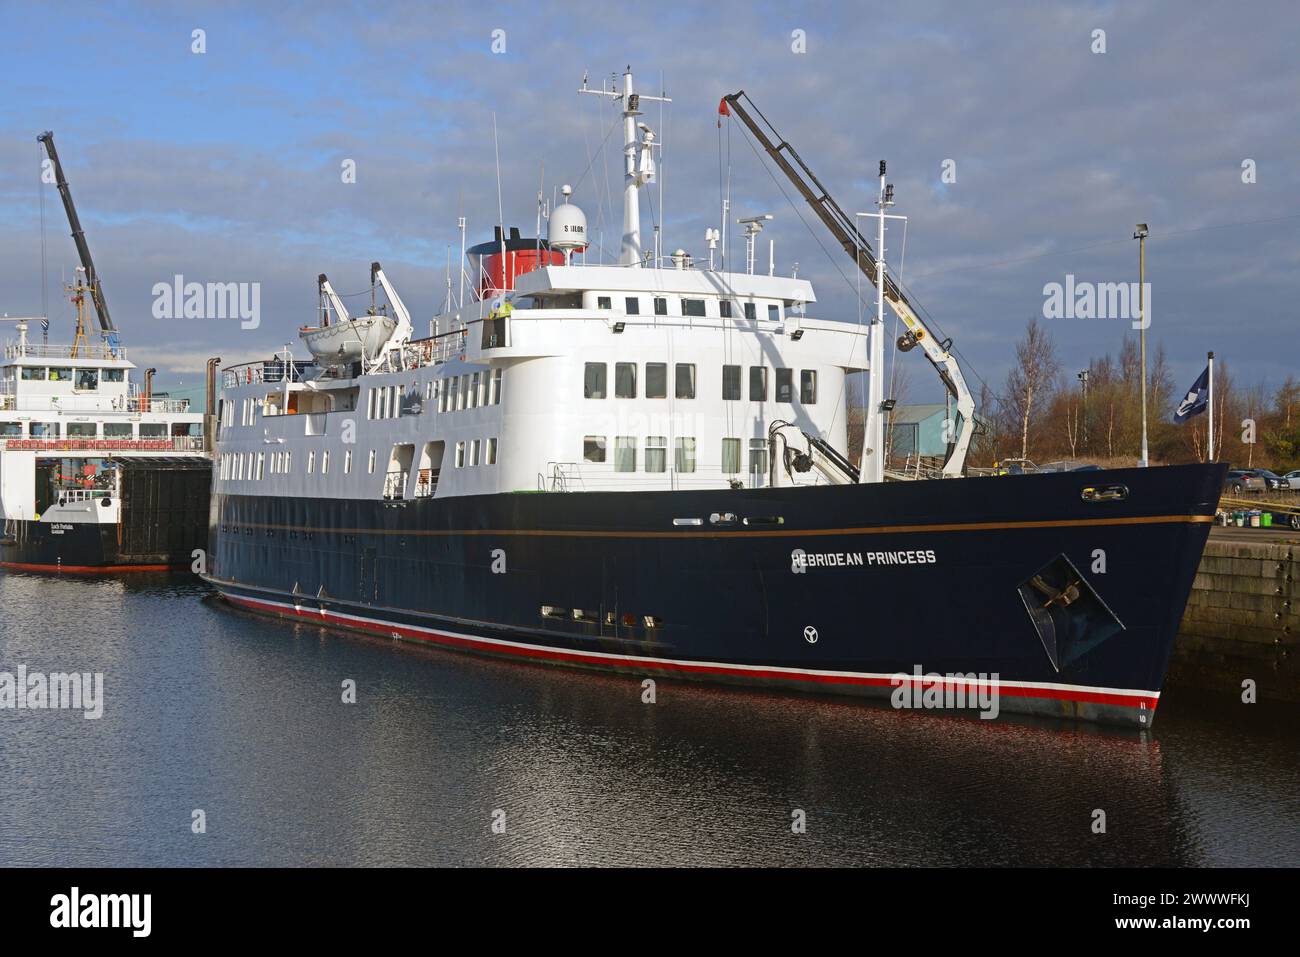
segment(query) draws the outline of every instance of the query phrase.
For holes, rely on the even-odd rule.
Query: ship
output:
[[[726,260],[727,216],[707,234],[709,260],[641,244],[640,194],[654,180],[657,143],[642,108],[663,98],[638,94],[630,71],[590,93],[610,100],[623,127],[624,228],[617,262],[594,261],[586,219],[567,186],[553,209],[540,195],[537,237],[496,225],[494,237],[467,250],[459,297],[448,274],[447,301],[421,338],[384,268],[371,266],[372,305],[356,320],[320,276],[320,321],[303,331],[313,358],[282,357],[223,370],[207,581],[230,604],[259,613],[540,664],[616,671],[636,678],[697,680],[886,698],[896,707],[963,706],[992,697],[999,711],[1150,728],[1160,699],[1166,668],[1222,485],[1221,464],[980,475],[965,462],[978,419],[953,346],[887,271],[882,251],[893,193],[881,163],[875,247],[743,92],[724,97],[718,112],[738,123],[808,205],[876,292],[876,314],[857,322],[817,317],[812,283],[755,261],[765,215],[744,217],[745,261],[740,269]],[[899,352],[918,350],[939,375],[953,409],[947,454],[933,472],[891,472],[884,455],[886,306],[900,320]],[[850,455],[848,394],[857,375],[866,379],[862,450]]]
[[[141,381],[112,320],[50,131],[38,137],[47,153],[82,263],[67,288],[77,315],[72,344],[48,342],[49,317],[0,317],[1,322],[11,323],[17,339],[5,344],[0,369],[0,566],[25,570],[92,573],[190,568],[206,546],[212,465],[204,433],[205,414],[190,409],[189,401],[153,392],[153,369],[145,370]],[[87,333],[89,303],[101,324],[98,338]],[[40,342],[30,339],[37,323],[45,331]]]

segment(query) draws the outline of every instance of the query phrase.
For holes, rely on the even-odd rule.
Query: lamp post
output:
[[[1081,383],[1082,396],[1081,449],[1086,455],[1088,450],[1088,427],[1087,404],[1089,376],[1090,370],[1086,369],[1077,373],[1077,377]]]
[[[1140,344],[1141,382],[1140,390],[1141,400],[1141,455],[1139,465],[1146,468],[1149,464],[1147,420],[1147,368],[1145,338],[1146,323],[1145,304],[1145,241],[1149,231],[1146,223],[1138,223],[1133,237],[1139,241],[1140,276],[1139,280]]]

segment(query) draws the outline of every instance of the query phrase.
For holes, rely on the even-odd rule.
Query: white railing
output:
[[[109,396],[18,394],[0,390],[0,410],[11,411],[119,412],[128,413],[152,412],[159,413],[184,413],[190,410],[189,400],[153,397],[147,399],[142,396]]]
[[[24,357],[47,358],[70,358],[127,359],[126,348],[118,348],[115,356],[103,342],[93,345],[81,345],[74,354],[72,345],[60,345],[38,344],[29,342],[24,345],[16,343],[5,344],[4,353],[6,359],[15,359]]]
[[[420,469],[417,475],[417,480],[414,492],[414,497],[431,497],[437,488],[440,469]]]
[[[383,498],[387,500],[403,499],[409,473],[404,471],[391,471],[386,473],[383,492]]]
[[[0,449],[11,451],[62,452],[94,451],[99,452],[128,451],[204,451],[202,436],[172,436],[151,438],[99,438],[91,437],[39,438],[10,437],[0,439]]]

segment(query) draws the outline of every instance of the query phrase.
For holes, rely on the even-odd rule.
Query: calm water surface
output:
[[[1166,694],[1155,732],[1144,736],[1026,720],[997,721],[900,713],[878,704],[659,682],[657,705],[642,704],[639,680],[495,661],[257,618],[228,608],[189,578],[70,579],[0,572],[0,670],[101,671],[105,676],[105,714],[95,721],[74,712],[0,710],[0,865],[704,865],[1300,865],[1300,713],[1174,689]],[[1090,833],[1093,808],[1106,810],[1108,834]],[[807,834],[791,834],[791,811],[806,811]],[[206,812],[207,834],[191,833],[193,809]],[[357,704],[341,703],[343,680],[356,681]],[[506,811],[506,834],[491,833],[493,810]]]

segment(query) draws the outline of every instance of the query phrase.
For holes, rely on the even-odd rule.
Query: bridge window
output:
[[[131,438],[133,434],[133,427],[131,423],[110,423],[106,422],[104,425],[104,434],[106,438],[114,438],[118,439],[127,438]],[[32,423],[33,434],[35,434],[36,423]]]
[[[667,363],[646,363],[646,377],[645,394],[646,398],[655,399],[667,398]]]
[[[739,438],[722,438],[722,473],[727,474],[738,474],[740,470],[741,443]]]
[[[675,471],[679,473],[693,473],[696,469],[696,442],[695,438],[678,437],[676,441],[675,456]]]
[[[652,473],[662,473],[666,471],[666,461],[667,441],[665,436],[649,436],[646,441],[646,454],[645,459],[646,471]]]
[[[78,390],[89,391],[98,389],[99,381],[98,369],[78,369],[76,373],[76,379],[75,388]]]
[[[163,438],[167,436],[167,425],[164,423],[141,423],[138,428],[139,434],[142,438]]]
[[[696,395],[696,384],[695,365],[688,363],[677,363],[675,370],[675,396],[679,399],[694,399]]]
[[[815,370],[801,370],[800,400],[802,404],[809,405],[816,403],[817,389],[817,374]]]
[[[51,367],[49,370],[49,381],[72,381],[73,377],[73,371],[71,367]]]
[[[125,370],[121,369],[103,369],[101,373],[103,382],[121,383],[125,381]]]
[[[728,319],[732,317],[732,303],[728,300],[721,300],[719,303],[719,312],[721,318]]]
[[[636,373],[637,367],[635,363],[620,362],[615,364],[615,394],[617,398],[636,398]]]
[[[749,401],[766,402],[768,390],[767,385],[767,371],[765,367],[759,366],[755,367],[751,366],[749,372]]]
[[[667,299],[664,297],[655,297],[653,301],[654,309],[654,314],[657,316],[667,315]]]
[[[607,391],[606,379],[607,367],[605,363],[587,362],[585,366],[584,383],[584,397],[590,399],[602,399],[606,397]]]
[[[585,462],[602,463],[606,461],[606,436],[584,436],[583,457]]]
[[[793,370],[786,368],[777,368],[776,373],[776,402],[789,403],[794,402],[793,389]]]
[[[636,438],[629,436],[617,436],[615,446],[615,472],[636,472]]]
[[[635,315],[639,315],[639,297],[626,297],[625,302],[625,313],[630,316]]]
[[[703,317],[706,315],[705,306],[705,301],[701,299],[681,299],[682,314],[685,316],[698,317]]]
[[[23,432],[23,427],[21,422],[4,422],[0,424],[0,437],[21,437]]]
[[[722,400],[739,400],[741,396],[741,365],[724,365],[722,381]]]
[[[752,302],[746,302],[743,304],[744,318],[751,321],[756,320],[756,305]]]
[[[97,433],[97,423],[84,423],[72,422],[68,424],[67,431],[68,437],[95,437]]]
[[[32,437],[57,438],[59,434],[59,423],[33,422],[30,425],[30,433]]]
[[[48,377],[48,371],[46,367],[42,367],[22,366],[21,379],[25,381],[45,381]]]

